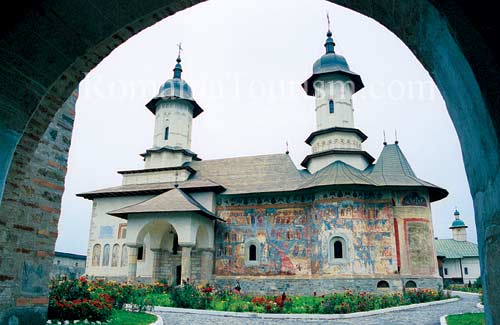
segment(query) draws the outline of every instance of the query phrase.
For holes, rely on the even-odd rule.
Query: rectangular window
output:
[[[167,127],[165,128],[164,139],[167,140],[168,140],[169,134],[169,127]]]
[[[468,275],[468,267],[464,267],[464,274],[467,275]]]
[[[444,274],[447,275],[448,275],[448,270],[446,267],[444,270]]]

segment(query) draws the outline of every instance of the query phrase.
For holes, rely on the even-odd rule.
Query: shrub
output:
[[[189,283],[185,283],[184,285],[176,287],[172,290],[171,295],[171,300],[174,307],[186,308],[201,309],[206,309],[209,301],[208,297],[203,296],[202,294],[196,287]]]
[[[93,321],[106,321],[111,315],[114,302],[114,299],[108,295],[103,293],[94,293],[90,290],[89,283],[84,276],[77,280],[69,280],[63,281],[53,280],[50,285],[51,293],[50,291],[48,314],[49,319],[72,320],[87,319]]]

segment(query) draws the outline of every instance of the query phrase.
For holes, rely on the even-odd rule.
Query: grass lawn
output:
[[[148,325],[156,321],[157,317],[153,315],[144,313],[132,312],[125,311],[121,310],[114,310],[113,312],[112,319],[108,325]]]
[[[467,314],[455,315],[451,315],[447,316],[447,321],[448,325],[481,325],[485,324],[484,313],[465,313]]]

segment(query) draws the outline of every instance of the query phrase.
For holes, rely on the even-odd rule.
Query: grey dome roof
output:
[[[174,78],[168,80],[161,86],[157,95],[146,104],[146,106],[154,115],[156,111],[156,105],[160,100],[171,99],[177,99],[189,101],[193,106],[193,117],[195,117],[204,111],[196,102],[193,97],[192,90],[190,86],[181,78],[181,74],[182,70],[180,63],[180,58],[178,58],[177,63],[174,69]]]
[[[326,44],[325,42],[326,53],[318,59],[315,62],[313,66],[313,73],[302,85],[307,94],[314,97],[314,81],[321,75],[337,73],[348,76],[354,84],[354,92],[356,92],[364,87],[363,83],[360,76],[351,70],[344,56],[335,53],[334,48],[335,43],[331,37],[331,32],[328,30]]]

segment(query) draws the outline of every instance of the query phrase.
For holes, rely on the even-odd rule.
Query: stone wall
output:
[[[25,135],[24,141],[18,145],[14,162],[10,170],[0,211],[0,324],[17,321],[21,324],[42,324],[46,314],[49,275],[52,267],[55,243],[58,233],[58,223],[60,212],[60,202],[63,194],[68,152],[71,141],[71,133],[75,116],[75,103],[79,93],[75,91],[59,110],[41,138],[37,138],[35,131],[31,138],[27,138],[29,131]],[[34,313],[25,313],[26,308],[33,308]],[[36,150],[32,152],[28,146],[35,146]]]
[[[307,278],[303,279],[295,277],[236,277],[216,276],[212,282],[218,287],[232,289],[239,283],[243,292],[254,295],[277,295],[283,292],[294,295],[313,295],[315,291],[318,295],[336,292],[342,292],[348,289],[355,291],[380,292],[381,293],[389,291],[401,291],[405,283],[411,280],[415,282],[418,288],[427,288],[436,289],[443,286],[441,277],[415,278],[410,278],[390,276],[386,277],[360,278],[339,278],[325,277]],[[378,281],[388,281],[390,288],[377,288]]]

